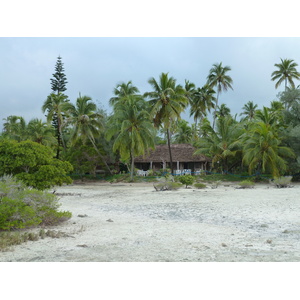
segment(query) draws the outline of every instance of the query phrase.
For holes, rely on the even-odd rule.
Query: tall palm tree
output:
[[[283,81],[285,84],[285,92],[287,89],[287,84],[289,81],[290,87],[295,88],[295,85],[293,79],[295,79],[299,80],[300,78],[300,74],[297,70],[296,67],[299,65],[291,59],[282,59],[281,57],[281,63],[273,65],[279,69],[271,73],[271,80],[274,81],[278,80],[277,81],[275,85],[276,90],[281,84]]]
[[[245,118],[244,116],[243,120],[247,120],[252,121],[254,119],[257,107],[258,107],[258,105],[253,103],[253,101],[249,101],[243,106],[242,110],[243,109],[242,113],[240,113],[240,116],[245,115]]]
[[[55,94],[56,93],[51,93],[47,98],[44,103],[42,107],[42,111],[44,114],[47,110],[47,120],[48,122],[52,121],[53,126],[56,130],[57,146],[57,151],[56,158],[59,158],[61,145],[65,148],[66,148],[63,136],[62,129],[64,124],[64,120],[66,116],[66,112],[64,111],[64,107],[65,103],[69,103],[68,102],[67,96],[61,93]]]
[[[233,90],[232,85],[233,81],[231,77],[226,74],[232,69],[228,66],[222,66],[222,62],[218,64],[217,63],[212,65],[214,66],[210,69],[209,74],[207,77],[207,81],[208,85],[212,88],[217,87],[217,94],[215,110],[213,122],[213,129],[215,125],[216,113],[215,115],[217,107],[218,109],[218,104],[219,94],[223,91],[227,91],[229,88]]]
[[[84,144],[89,140],[97,153],[111,175],[112,173],[105,159],[101,153],[98,149],[95,142],[95,137],[99,135],[102,129],[101,118],[102,117],[97,111],[97,107],[90,97],[84,96],[79,95],[76,101],[75,105],[69,102],[64,104],[63,109],[68,112],[69,116],[67,120],[66,124],[73,124],[73,130],[71,133],[70,141],[74,144],[80,139]]]
[[[194,91],[193,96],[190,102],[191,107],[190,110],[190,117],[194,115],[194,120],[197,125],[197,123],[198,119],[202,119],[207,116],[207,111],[209,111],[210,113],[211,108],[214,108],[216,101],[216,99],[214,95],[215,91],[206,84],[202,88],[198,88]]]
[[[243,146],[243,163],[248,166],[250,175],[255,169],[259,172],[270,172],[275,177],[285,174],[284,173],[287,169],[287,164],[284,159],[285,157],[292,158],[294,157],[294,153],[291,149],[287,147],[281,146],[281,142],[275,129],[267,124],[263,122],[257,122],[252,124],[250,131],[244,134],[242,138]]]
[[[152,87],[154,91],[145,93],[144,96],[150,98],[149,102],[149,106],[152,108],[150,112],[150,117],[153,118],[154,124],[157,128],[163,127],[166,132],[169,151],[171,172],[173,173],[173,163],[171,150],[171,146],[170,129],[172,125],[176,120],[180,119],[180,115],[184,110],[188,104],[188,100],[185,89],[180,85],[176,85],[176,81],[173,77],[169,77],[167,72],[160,75],[158,82],[153,76],[148,82]]]
[[[114,114],[110,117],[106,136],[109,141],[113,137],[115,137],[113,148],[113,152],[119,151],[122,160],[126,161],[130,159],[131,163],[131,180],[133,180],[134,168],[134,160],[136,156],[143,155],[150,148],[154,148],[154,141],[155,131],[152,123],[149,117],[149,113],[144,109],[145,105],[143,102],[145,102],[141,97],[134,95],[126,95],[126,101],[120,101],[114,105]]]

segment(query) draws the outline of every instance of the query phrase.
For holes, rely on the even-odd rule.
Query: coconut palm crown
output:
[[[289,83],[291,88],[295,88],[295,85],[293,80],[295,79],[299,80],[300,78],[300,74],[297,70],[296,67],[299,65],[291,59],[281,59],[281,63],[273,65],[279,68],[271,74],[271,80],[273,81],[277,81],[275,85],[276,90],[284,81],[285,85],[285,92],[287,89],[287,83]]]

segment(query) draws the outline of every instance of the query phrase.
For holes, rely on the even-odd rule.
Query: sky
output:
[[[178,84],[184,85],[185,79],[195,83],[197,87],[202,87],[213,64],[222,62],[224,66],[230,66],[231,71],[227,72],[233,80],[233,89],[222,93],[219,97],[219,104],[225,103],[230,109],[233,115],[240,113],[245,103],[252,101],[257,104],[259,108],[270,105],[271,101],[277,99],[277,94],[284,89],[283,85],[275,90],[275,83],[271,81],[271,73],[276,70],[275,63],[280,63],[280,58],[289,58],[300,64],[300,38],[254,37],[120,37],[0,37],[0,58],[1,62],[0,75],[1,82],[0,97],[1,108],[0,115],[1,127],[5,118],[11,115],[23,116],[27,122],[34,118],[45,118],[41,108],[48,95],[52,92],[50,82],[54,72],[57,56],[61,55],[67,79],[67,95],[74,104],[79,94],[89,96],[101,107],[110,113],[111,109],[108,102],[113,95],[113,90],[119,83],[131,81],[143,93],[151,90],[148,80],[152,77],[158,79],[162,72],[166,73],[175,78]],[[192,122],[188,110],[182,117]]]

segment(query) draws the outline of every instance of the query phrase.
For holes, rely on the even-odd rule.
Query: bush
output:
[[[202,189],[206,188],[206,185],[202,183],[195,183],[194,186],[195,187],[198,189]]]
[[[69,212],[58,212],[59,205],[57,196],[46,192],[27,188],[25,184],[11,177],[3,177],[0,181],[0,230],[5,230],[18,229],[36,226],[40,224],[53,225],[71,218],[72,214]]]
[[[9,140],[0,141],[0,176],[4,176],[6,174],[10,174],[16,177],[27,185],[40,190],[44,190],[53,186],[65,184],[63,183],[69,184],[72,182],[71,178],[67,175],[72,171],[73,167],[69,162],[63,161],[53,158],[53,153],[51,148],[42,145],[31,141],[18,142]]]
[[[242,188],[253,188],[255,184],[255,183],[249,180],[245,180],[243,182],[242,180],[239,184],[241,189]]]
[[[284,176],[276,178],[275,178],[273,182],[277,188],[284,188],[289,187],[293,177],[291,176]]]
[[[186,185],[186,189],[188,185],[192,185],[193,184],[195,180],[194,176],[190,175],[181,175],[183,176],[179,176],[178,179],[181,183]]]

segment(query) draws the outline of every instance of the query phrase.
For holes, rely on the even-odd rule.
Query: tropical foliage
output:
[[[171,162],[169,167],[173,173],[173,162],[171,148],[171,143],[190,143],[197,147],[196,153],[204,154],[212,159],[211,171],[226,172],[247,172],[251,175],[263,172],[277,176],[300,173],[300,90],[296,83],[300,78],[295,60],[282,58],[280,63],[274,65],[275,69],[270,78],[278,89],[284,83],[284,90],[267,106],[260,107],[252,100],[241,106],[240,120],[231,114],[231,110],[227,103],[220,103],[220,93],[233,89],[233,80],[230,75],[231,67],[225,65],[221,62],[213,65],[206,79],[200,86],[186,79],[182,85],[168,73],[161,73],[158,79],[151,77],[148,81],[148,90],[142,94],[132,81],[118,83],[113,90],[112,96],[109,100],[112,110],[109,115],[89,96],[79,94],[78,99],[70,99],[64,94],[67,82],[61,58],[58,59],[51,83],[52,92],[40,106],[45,114],[46,120],[34,118],[27,123],[22,116],[12,115],[3,119],[3,131],[0,137],[0,175],[11,174],[23,179],[26,184],[41,189],[51,186],[70,182],[68,175],[72,170],[81,177],[86,173],[96,176],[100,171],[106,174],[114,174],[122,170],[130,173],[133,181],[135,158],[140,155],[146,155],[148,150],[159,144],[167,143]],[[194,124],[181,118],[185,112],[193,118]]]

